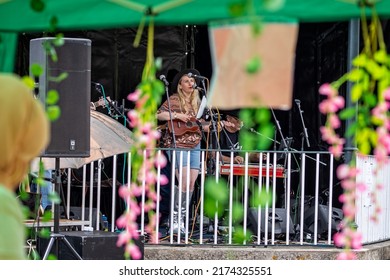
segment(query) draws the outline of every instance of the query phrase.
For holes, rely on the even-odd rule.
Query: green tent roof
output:
[[[153,14],[156,24],[162,25],[207,24],[212,21],[223,20],[231,17],[230,8],[237,3],[252,2],[240,0],[132,0],[42,0],[38,1],[16,0],[0,0],[0,31],[10,31],[23,32],[48,30],[51,19],[56,19],[58,23],[58,29],[92,29],[137,26],[143,16]],[[355,0],[279,0],[284,4],[278,9],[271,11],[264,8],[262,0],[253,0],[254,14],[267,16],[292,18],[301,22],[341,21],[359,17],[361,12]],[[390,1],[378,0],[376,6],[377,12],[382,18],[390,17]],[[33,2],[46,4],[41,12],[32,11],[31,5]],[[235,5],[237,11],[239,6]]]

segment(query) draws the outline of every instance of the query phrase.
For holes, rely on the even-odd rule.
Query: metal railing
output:
[[[156,185],[156,194],[163,199],[157,201],[155,210],[158,218],[163,213],[168,220],[158,219],[155,230],[161,234],[154,240],[144,239],[153,244],[197,244],[240,245],[326,245],[333,246],[333,234],[338,231],[339,224],[343,217],[342,206],[338,201],[338,196],[342,193],[342,189],[335,175],[335,171],[340,162],[327,152],[316,151],[239,151],[246,161],[241,165],[234,164],[233,161],[221,163],[219,152],[215,153],[215,163],[211,171],[208,167],[207,161],[211,151],[201,149],[201,168],[192,200],[188,196],[179,198],[187,201],[184,213],[185,231],[174,231],[172,226],[175,191],[175,181],[171,180],[168,186]],[[99,214],[102,199],[111,200],[110,231],[121,231],[115,227],[115,220],[121,213],[116,212],[116,205],[121,199],[117,196],[118,184],[112,183],[111,197],[101,197],[101,176],[103,168],[102,160],[98,160],[96,169],[94,163],[90,164],[90,185],[89,200],[89,205],[93,204],[94,191],[96,191],[96,204],[89,208],[89,216],[84,214],[81,218],[91,221],[90,226],[97,230],[101,230],[101,223],[99,215],[94,220],[95,224],[92,223],[92,208],[96,207]],[[371,232],[370,220],[367,214],[367,205],[360,200],[363,196],[357,200],[356,224],[368,236],[363,240],[368,243],[389,239],[389,222],[384,222],[374,236]],[[226,207],[221,214],[210,215],[205,204],[207,198],[210,181],[225,185]],[[390,192],[387,190],[382,200],[384,212],[383,220],[389,221]],[[118,156],[113,156],[112,161],[112,182],[117,182],[118,166]],[[87,173],[84,165],[81,207],[85,208],[85,189],[88,184],[86,178]],[[146,215],[143,211],[139,219],[139,230],[142,235],[147,235],[145,231]],[[127,165],[124,177],[131,178],[131,154],[125,155]],[[249,154],[258,153],[259,162],[249,162]],[[389,172],[385,170],[381,176],[387,180],[384,187],[388,189]],[[361,157],[357,162],[359,168],[368,169]],[[68,173],[68,195],[71,191],[71,169]],[[241,218],[237,218],[237,201],[240,205]],[[253,204],[254,198],[263,200],[262,204]],[[177,182],[179,190],[188,182]],[[176,151],[183,156],[189,156],[187,151]],[[256,195],[260,193],[271,198],[268,200]],[[366,181],[373,175],[365,172]],[[66,201],[70,210],[70,195]],[[239,234],[248,238],[236,239]],[[180,165],[179,173],[183,172],[184,167]],[[159,175],[165,170],[157,169]],[[141,197],[140,201],[145,201],[145,197]],[[171,177],[175,174],[170,170]]]

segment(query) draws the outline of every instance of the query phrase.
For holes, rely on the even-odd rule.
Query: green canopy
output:
[[[272,0],[254,0],[250,1],[236,0],[104,0],[42,0],[38,1],[16,0],[0,0],[0,31],[10,31],[23,32],[48,30],[51,19],[56,18],[59,29],[92,29],[137,26],[144,15],[148,17],[153,14],[156,24],[171,25],[194,24],[207,24],[211,21],[227,19],[232,16],[231,10],[239,11],[242,6],[236,4],[253,2],[253,13],[259,15],[267,15],[294,18],[301,22],[341,21],[359,17],[361,12],[356,2],[362,2],[355,0]],[[383,17],[390,17],[390,1],[379,0],[376,5],[378,14]],[[281,7],[271,11],[264,7],[264,2],[282,2]],[[32,10],[31,3],[44,3],[43,11],[39,12]]]
[[[0,0],[0,32],[7,32],[6,37],[3,33],[0,39],[0,71],[13,71],[13,60],[8,58],[14,54],[16,45],[15,33],[26,32],[49,31],[55,22],[56,30],[71,30],[102,29],[128,27],[137,27],[143,18],[147,20],[153,17],[156,25],[208,24],[214,21],[220,21],[229,19],[234,15],[246,15],[239,12],[244,9],[244,3],[251,3],[252,7],[245,10],[252,15],[257,15],[271,17],[275,20],[283,21],[287,18],[300,22],[342,21],[360,17],[361,11],[357,3],[365,1],[361,0],[250,0],[124,0]],[[390,1],[377,0],[376,9],[379,16],[385,18],[390,16]],[[266,3],[282,3],[279,8],[264,7]],[[376,0],[365,0],[366,2],[372,2]]]

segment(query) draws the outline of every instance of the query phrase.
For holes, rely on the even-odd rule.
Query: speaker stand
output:
[[[56,243],[57,258],[58,256],[58,251],[59,253],[58,247],[58,243],[59,241],[63,241],[65,244],[71,251],[77,259],[82,260],[81,256],[78,253],[72,246],[68,240],[66,239],[65,235],[57,233],[52,233],[51,236],[48,246],[43,257],[43,260],[46,260],[54,244],[55,241]]]
[[[48,256],[51,250],[53,245],[55,244],[55,252],[58,259],[59,256],[59,241],[63,241],[65,244],[71,251],[77,259],[82,260],[81,256],[77,253],[77,252],[71,245],[64,235],[59,233],[60,208],[60,204],[56,203],[55,205],[54,203],[54,233],[51,234],[50,240],[47,248],[44,255],[43,260],[47,259]],[[55,181],[55,190],[56,194],[61,192],[61,187],[60,164],[60,158],[56,157],[55,160],[55,172],[56,176]]]

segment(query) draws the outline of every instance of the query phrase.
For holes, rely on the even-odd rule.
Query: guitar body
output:
[[[200,131],[199,125],[194,117],[190,121],[184,122],[180,120],[178,120],[168,121],[168,128],[170,133],[174,132],[175,135],[180,136],[188,132],[195,132]],[[172,124],[173,122],[173,126]]]

